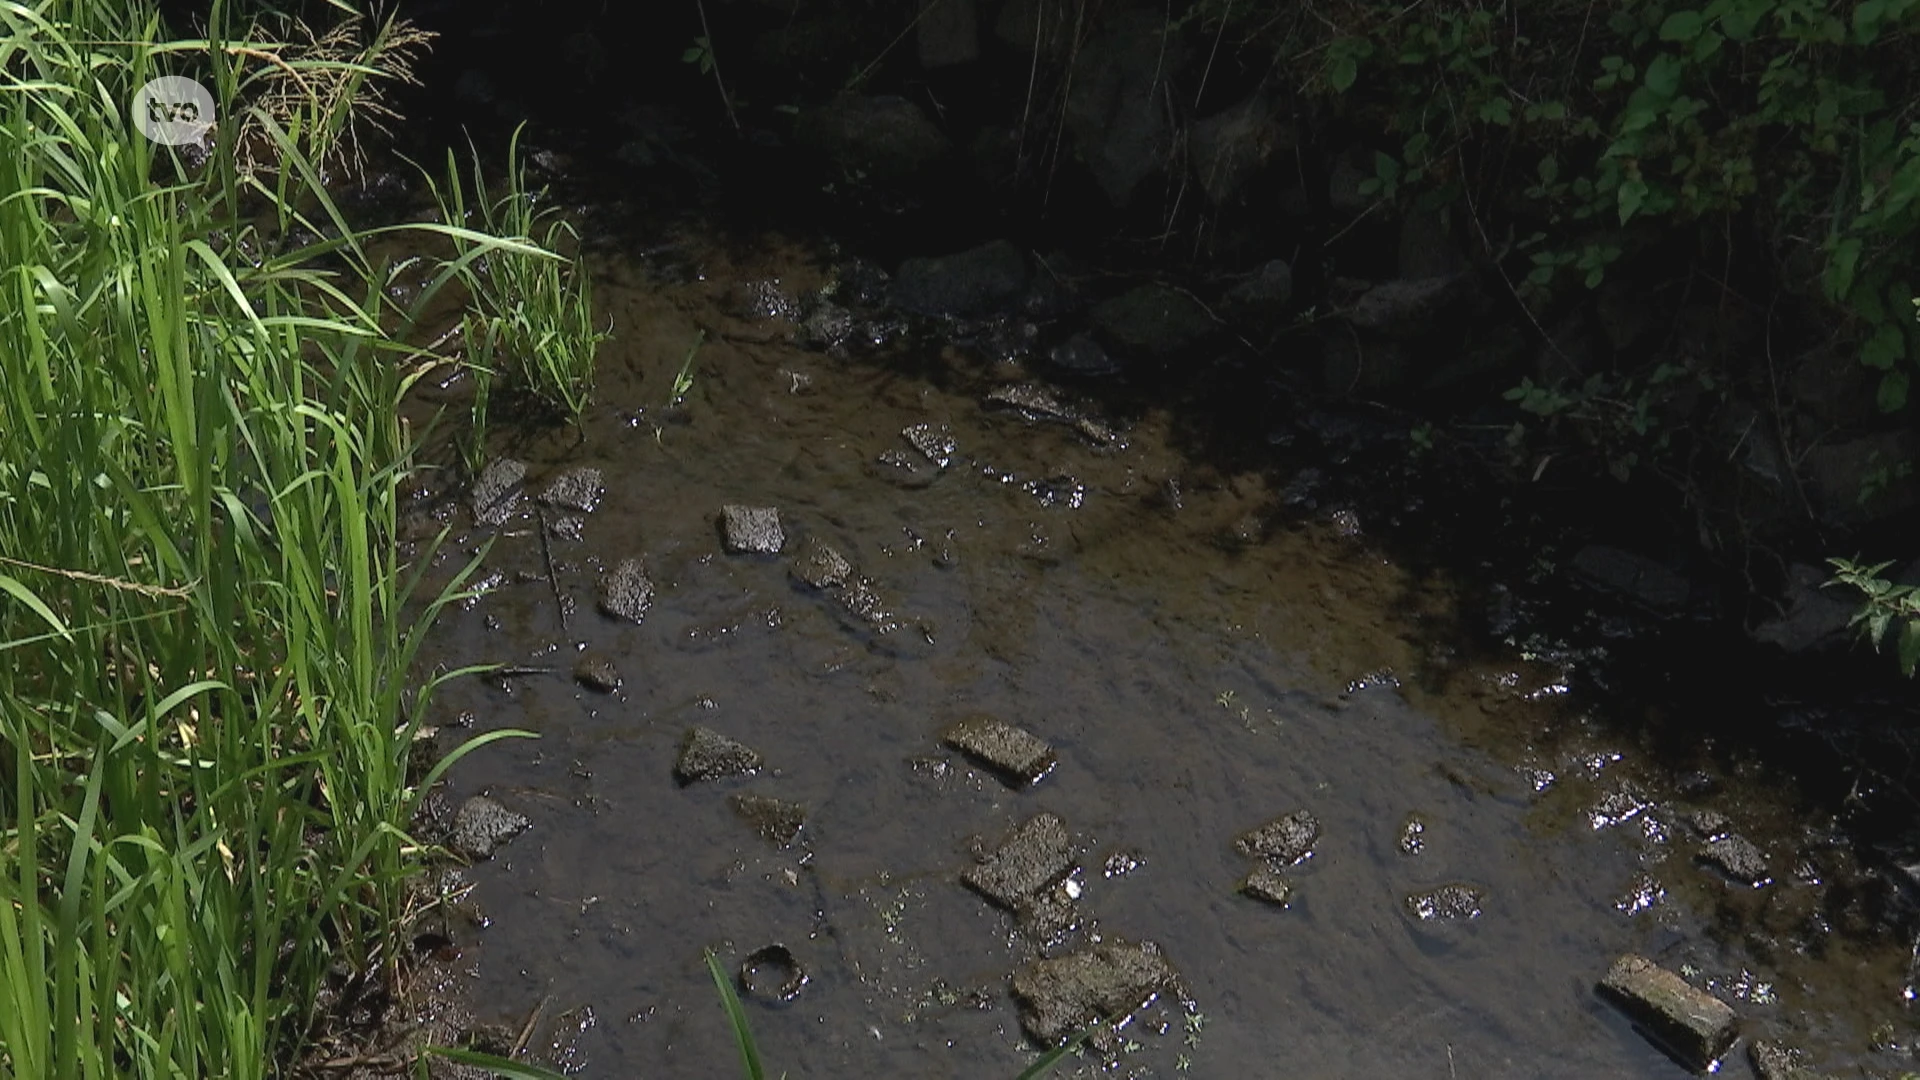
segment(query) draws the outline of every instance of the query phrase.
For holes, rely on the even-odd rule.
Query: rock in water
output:
[[[853,575],[852,564],[840,552],[816,537],[809,536],[792,562],[791,571],[795,578],[816,589],[822,589],[844,585]]]
[[[467,800],[456,814],[448,844],[457,853],[474,860],[490,859],[497,849],[530,827],[530,819],[485,796],[476,796]]]
[[[784,848],[791,845],[803,827],[806,810],[801,804],[767,796],[738,794],[730,797],[729,802],[736,814],[753,826],[765,840]]]
[[[1695,1071],[1708,1071],[1734,1043],[1738,1033],[1738,1017],[1729,1006],[1644,957],[1628,954],[1616,960],[1597,989],[1618,1004],[1644,1032]]]
[[[623,680],[618,669],[610,659],[596,653],[588,653],[579,658],[573,670],[575,680],[589,689],[603,693],[610,693],[620,688]]]
[[[783,546],[785,539],[777,509],[769,507],[748,507],[730,503],[722,508],[721,527],[724,546],[731,553],[777,554]]]
[[[618,563],[602,582],[599,606],[605,614],[637,623],[641,622],[650,607],[654,588],[641,560],[637,558],[627,558]]]
[[[555,477],[540,496],[540,503],[558,508],[585,513],[592,512],[604,496],[605,488],[601,470],[594,467],[579,467],[562,473]]]
[[[1422,922],[1445,921],[1462,921],[1477,918],[1483,913],[1484,890],[1477,886],[1459,883],[1450,883],[1409,894],[1404,899],[1404,906],[1410,916]]]
[[[509,520],[518,509],[521,486],[528,467],[522,462],[511,458],[501,458],[491,462],[483,469],[472,490],[472,506],[476,520],[483,525],[497,527]]]
[[[1263,861],[1241,882],[1240,891],[1249,896],[1283,908],[1289,907],[1294,887],[1268,862]]]
[[[736,741],[705,727],[697,726],[687,731],[675,769],[675,775],[683,786],[699,781],[716,779],[753,773],[762,767],[762,758],[757,752]]]
[[[1237,839],[1236,846],[1244,855],[1268,859],[1281,866],[1292,865],[1310,856],[1320,834],[1320,825],[1312,813],[1304,809],[1279,818],[1246,833]]]
[[[987,715],[975,715],[963,718],[948,726],[941,736],[943,742],[993,770],[1015,787],[1031,784],[1050,772],[1056,762],[1053,750],[1047,743],[1032,734]]]
[[[1015,972],[1012,989],[1021,1006],[1021,1025],[1034,1040],[1052,1047],[1098,1019],[1115,1025],[1162,993],[1177,989],[1178,976],[1152,941],[1135,944],[1115,939],[1066,956],[1038,960]]]
[[[1011,910],[1071,870],[1074,860],[1073,846],[1064,822],[1053,814],[1043,812],[1016,827],[992,853],[962,874],[963,882],[994,903]]]

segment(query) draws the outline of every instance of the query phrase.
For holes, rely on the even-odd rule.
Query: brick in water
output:
[[[1072,842],[1064,822],[1054,814],[1043,812],[1016,827],[998,847],[982,861],[962,874],[963,882],[993,902],[1009,909],[1017,909],[1021,903],[1070,871],[1074,861]]]
[[[1050,772],[1056,762],[1053,750],[1046,742],[1025,731],[987,715],[973,715],[961,719],[948,726],[941,736],[944,743],[995,771],[1016,787],[1031,784]]]
[[[1732,1045],[1738,1035],[1738,1017],[1729,1006],[1644,957],[1628,954],[1617,959],[1599,985],[1600,992],[1617,1003],[1642,1031],[1692,1070],[1707,1072]]]
[[[784,545],[784,536],[777,509],[770,507],[750,507],[729,503],[722,508],[721,523],[724,547],[731,553],[777,554]]]

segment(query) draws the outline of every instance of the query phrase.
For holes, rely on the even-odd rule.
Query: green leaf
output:
[[[1551,153],[1542,157],[1537,166],[1537,173],[1543,186],[1551,185],[1556,181],[1559,175],[1559,165],[1557,160]]]
[[[741,1055],[743,1065],[749,1080],[764,1080],[765,1072],[743,1006],[733,986],[731,978],[723,969],[714,953],[710,949],[705,952],[705,959],[710,975],[721,998],[723,1007]]]
[[[1637,213],[1643,204],[1648,188],[1644,181],[1636,179],[1627,179],[1620,184],[1617,194],[1620,221],[1623,226]]]
[[[7,575],[0,575],[0,590],[11,594],[42,620],[48,624],[57,635],[68,641],[72,640],[71,632],[47,605],[31,590],[17,580]],[[0,651],[7,647],[0,644]]]
[[[469,1050],[440,1047],[429,1047],[426,1052],[431,1056],[439,1057],[456,1063],[486,1070],[508,1080],[567,1080],[565,1075],[537,1066]]]
[[[1700,33],[1704,24],[1699,11],[1682,10],[1673,13],[1666,18],[1659,29],[1659,36],[1663,41],[1678,42],[1693,41]]]
[[[1862,252],[1862,241],[1856,237],[1849,237],[1834,243],[1823,278],[1828,299],[1842,302],[1851,292],[1859,258]]]
[[[1671,97],[1678,90],[1682,73],[1682,65],[1676,57],[1662,53],[1648,64],[1643,83],[1648,90],[1662,97]]]
[[[1898,658],[1903,674],[1911,678],[1920,664],[1920,620],[1907,619],[1903,622],[1898,643]]]
[[[1907,402],[1909,386],[1909,376],[1903,371],[1890,371],[1883,375],[1876,395],[1876,402],[1883,413],[1897,412],[1904,408]]]
[[[1482,103],[1478,110],[1480,120],[1500,126],[1510,126],[1512,121],[1512,108],[1511,101],[1504,97],[1496,97]]]
[[[1865,366],[1882,371],[1891,371],[1898,360],[1905,355],[1906,347],[1905,339],[1899,326],[1892,323],[1883,323],[1863,347],[1860,360]]]
[[[1342,53],[1331,60],[1328,76],[1329,83],[1337,92],[1344,92],[1352,87],[1357,78],[1358,64],[1352,56]]]

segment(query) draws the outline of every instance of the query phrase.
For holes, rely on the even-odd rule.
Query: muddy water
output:
[[[810,976],[791,1004],[749,1006],[769,1066],[788,1075],[1013,1076],[1030,1060],[1007,977],[1034,956],[1111,938],[1158,943],[1185,983],[1121,1032],[1116,1076],[1684,1076],[1591,992],[1613,955],[1644,951],[1734,1003],[1753,1034],[1802,1044],[1824,1065],[1891,1069],[1904,1058],[1871,1044],[1899,1014],[1907,958],[1842,844],[1762,769],[1664,763],[1588,714],[1556,668],[1461,640],[1453,585],[1401,569],[1350,515],[1290,513],[1274,480],[1186,460],[1152,405],[1100,418],[1121,440],[985,402],[989,391],[1036,375],[983,349],[910,343],[851,358],[792,345],[793,323],[744,310],[754,282],[799,295],[823,280],[825,260],[769,237],[741,256],[691,234],[674,237],[673,273],[637,258],[600,269],[601,298],[618,335],[603,355],[601,400],[582,437],[501,438],[496,450],[530,462],[529,491],[565,467],[601,467],[609,490],[575,539],[540,533],[564,513],[527,506],[498,530],[456,512],[444,572],[489,540],[484,595],[450,613],[432,647],[439,664],[515,664],[524,674],[454,682],[435,704],[451,739],[506,726],[541,736],[486,748],[455,771],[455,798],[486,790],[535,825],[471,875],[488,922],[458,935],[481,1009],[516,1031],[537,1005],[533,1044],[566,1069],[602,1077],[734,1075],[736,1061],[701,950],[735,961],[765,944],[786,944]],[[1061,816],[1079,844],[1074,929],[1039,941],[958,882],[977,849],[1042,809]],[[1019,792],[940,746],[941,727],[974,711],[995,715],[1051,742],[1059,766]],[[1236,893],[1249,867],[1232,842],[1244,830],[1305,807],[1323,827],[1284,911]],[[805,536],[830,543],[871,580],[887,616],[876,627],[792,579],[787,563]],[[1715,808],[1767,852],[1773,884],[1749,889],[1699,864],[1687,813]],[[750,745],[767,763],[757,776],[680,787],[672,773],[684,731],[699,723]],[[715,521],[725,503],[778,507],[789,541],[781,557],[725,554]],[[637,626],[594,611],[597,582],[619,560],[639,556],[657,589]],[[737,793],[801,802],[806,823],[791,848],[768,843],[728,807]],[[1451,882],[1481,890],[1478,918],[1423,921],[1409,911],[1410,894]],[[944,469],[916,453],[900,433],[913,424],[945,425],[956,447]],[[570,677],[583,649],[613,660],[623,687],[600,695]],[[702,333],[690,395],[665,409],[677,370]]]

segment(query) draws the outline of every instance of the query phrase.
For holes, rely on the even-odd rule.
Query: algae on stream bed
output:
[[[826,350],[794,343],[796,298],[826,279],[824,260],[771,236],[739,256],[694,232],[675,238],[685,274],[654,273],[645,261],[603,267],[600,294],[617,327],[583,434],[514,445],[533,486],[582,465],[601,469],[606,492],[571,535],[548,534],[529,510],[488,528],[460,515],[447,566],[488,535],[503,585],[446,619],[435,646],[446,664],[495,661],[553,672],[447,689],[436,706],[481,728],[520,725],[544,736],[464,763],[455,781],[521,809],[535,826],[473,873],[491,924],[460,936],[478,1000],[515,1018],[546,994],[599,1018],[564,1039],[573,1066],[604,1076],[712,1073],[731,1053],[701,958],[784,944],[810,978],[792,1003],[752,1010],[766,1056],[795,1076],[1016,1074],[1027,1033],[1065,1030],[1030,1011],[1037,961],[1149,941],[1170,972],[1125,990],[1155,1000],[1111,1040],[1120,1075],[1433,1075],[1555,1077],[1684,1075],[1592,990],[1617,955],[1636,951],[1684,972],[1736,1007],[1753,1033],[1805,1047],[1822,1067],[1897,1069],[1907,1058],[1871,1047],[1876,1025],[1900,1025],[1907,955],[1879,881],[1862,871],[1838,834],[1765,769],[1675,764],[1597,718],[1558,668],[1458,641],[1459,593],[1444,576],[1410,572],[1374,546],[1346,507],[1306,508],[1260,471],[1226,472],[1187,454],[1166,411],[1146,400],[1111,412],[1039,380],[1006,335],[961,329],[948,345],[886,330]],[[1040,814],[1060,823],[1045,871],[993,906],[961,885],[994,843]],[[941,741],[957,722],[984,714],[1046,746],[1052,766],[1017,790]],[[1240,894],[1250,866],[1236,838],[1302,809],[1315,835],[1287,848],[1284,907]],[[673,777],[685,732],[707,726],[754,749],[760,771],[682,787]],[[651,588],[642,617],[560,619],[556,592],[587,610],[601,579],[638,558]],[[1721,813],[1773,870],[1763,888],[1738,879],[1691,823]],[[697,384],[660,428],[649,411],[697,333],[707,332]],[[763,801],[805,821],[771,845],[731,808]],[[568,676],[580,652],[611,659],[622,678],[591,691]],[[777,508],[782,541],[723,542],[723,534],[772,522],[728,507]]]

